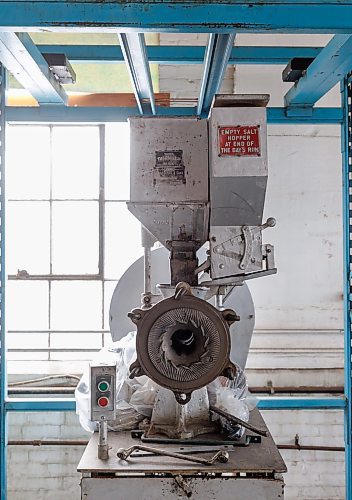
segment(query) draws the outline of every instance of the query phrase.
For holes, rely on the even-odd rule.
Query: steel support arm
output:
[[[324,95],[340,81],[341,81],[348,72],[352,70],[352,35],[335,35],[332,39],[316,58],[308,68],[306,72],[290,90],[285,97],[285,105],[288,107],[311,107]]]
[[[198,102],[197,111],[197,115],[202,116],[207,116],[211,106],[214,95],[219,91],[222,83],[233,46],[235,38],[235,33],[228,34],[210,34],[204,60],[204,69]]]
[[[141,114],[150,113],[155,114],[155,101],[150,70],[147,54],[144,34],[138,33],[132,33],[126,34],[124,33],[119,35],[120,44],[124,59],[127,65],[136,99],[139,110]]]
[[[57,104],[62,105],[67,103],[67,96],[64,90],[51,72],[47,63],[40,51],[27,33],[20,33],[0,32],[0,61],[13,75],[20,84],[29,91],[32,96],[37,100],[39,104]]]

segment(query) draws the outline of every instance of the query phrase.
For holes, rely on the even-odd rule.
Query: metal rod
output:
[[[151,248],[149,247],[144,247],[144,293],[147,294],[151,293]]]
[[[268,432],[266,430],[260,429],[232,415],[225,411],[218,408],[214,406],[209,406],[210,411],[211,411],[238,425],[240,425],[253,432],[259,435],[266,437],[268,436]]]
[[[48,274],[40,275],[9,275],[8,278],[10,280],[14,280],[29,281],[27,280],[40,281],[46,280],[49,281],[82,281],[80,280],[86,281],[99,280],[103,278],[99,273],[97,274],[75,275],[59,275],[51,274],[53,275]]]
[[[328,394],[343,394],[344,390],[343,386],[330,387],[322,386],[297,386],[299,387],[291,386],[285,386],[280,387],[272,386],[253,386],[248,388],[251,393],[268,393],[272,394],[279,393],[303,393],[312,394],[316,393],[319,394],[323,393]]]
[[[99,421],[99,433],[98,454],[98,458],[102,460],[107,460],[109,456],[108,438],[108,434],[107,421]]]
[[[7,445],[16,446],[32,446],[36,447],[45,446],[86,446],[90,441],[78,440],[9,440]]]
[[[9,388],[8,393],[9,395],[26,394],[30,395],[31,394],[56,394],[73,395],[75,391],[75,387],[23,387]]]
[[[344,447],[325,446],[311,445],[300,445],[295,444],[291,445],[287,444],[278,444],[276,448],[281,449],[304,451],[329,451],[333,452],[334,451],[341,452],[346,451]]]
[[[9,440],[8,443],[9,446],[31,446],[35,447],[46,446],[86,446],[90,441],[78,440]],[[337,452],[341,452],[345,451],[345,447],[317,445],[277,444],[278,449],[282,449],[302,451],[318,451]]]

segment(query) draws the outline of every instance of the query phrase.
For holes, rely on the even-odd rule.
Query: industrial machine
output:
[[[134,263],[118,283],[109,309],[112,338],[117,341],[132,329],[136,329],[136,358],[129,368],[129,379],[147,376],[157,387],[151,418],[132,436],[128,433],[116,433],[107,440],[107,421],[112,419],[115,406],[113,367],[91,367],[91,418],[100,422],[99,436],[94,435],[78,467],[83,474],[81,498],[125,498],[124,491],[128,484],[130,498],[194,497],[199,498],[241,498],[262,499],[283,498],[283,480],[281,475],[286,469],[258,411],[252,411],[249,421],[240,418],[218,404],[216,395],[238,378],[245,366],[254,324],[254,308],[246,280],[276,273],[273,246],[262,242],[262,230],[275,225],[275,219],[262,220],[268,173],[266,115],[267,95],[220,95],[215,98],[209,119],[143,117],[130,119],[131,162],[131,193],[128,209],[141,222],[144,259]],[[160,248],[151,250],[156,241]],[[217,383],[215,395],[211,388]],[[224,428],[234,431],[224,434]]]

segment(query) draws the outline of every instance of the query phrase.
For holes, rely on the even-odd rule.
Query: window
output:
[[[129,198],[129,133],[127,124],[119,123],[99,126],[29,125],[9,125],[7,131],[6,185],[7,189],[6,230],[7,271],[8,275],[7,298],[8,359],[10,373],[46,373],[81,372],[82,360],[91,359],[94,352],[100,349],[109,337],[108,311],[112,294],[118,280],[130,264],[143,253],[140,244],[140,223],[128,212],[125,201]]]

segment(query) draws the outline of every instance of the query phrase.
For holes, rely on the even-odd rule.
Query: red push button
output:
[[[109,399],[107,397],[103,396],[98,399],[98,406],[101,407],[106,407],[109,403]]]

